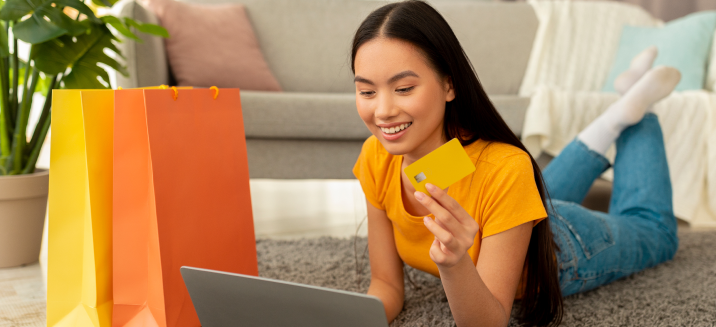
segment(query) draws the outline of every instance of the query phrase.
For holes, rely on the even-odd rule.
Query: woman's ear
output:
[[[452,79],[449,75],[445,80],[445,84],[444,86],[447,91],[446,96],[446,102],[449,102],[455,99],[455,93],[452,81]]]

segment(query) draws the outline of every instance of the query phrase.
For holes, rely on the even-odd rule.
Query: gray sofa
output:
[[[352,170],[364,140],[371,135],[356,112],[353,78],[350,68],[350,48],[354,32],[369,12],[386,3],[381,1],[347,0],[182,0],[208,4],[234,1],[244,4],[267,62],[285,92],[262,92],[245,90],[241,92],[250,174],[251,178],[297,179],[353,179]],[[538,25],[534,11],[527,3],[456,0],[435,0],[431,3],[449,22],[471,61],[486,91],[506,122],[516,134],[520,135],[529,99],[517,96],[525,72]],[[120,47],[127,60],[130,78],[118,77],[118,85],[126,88],[170,84],[171,74],[162,40],[139,34],[145,43],[123,42]],[[589,208],[607,212],[612,184],[598,178],[582,204]],[[118,5],[122,15],[146,22],[159,23],[156,17],[133,0],[125,0]],[[536,160],[544,168],[551,158],[544,155]]]
[[[354,179],[351,171],[363,142],[370,134],[357,113],[355,105],[355,90],[350,64],[350,48],[354,32],[369,12],[386,3],[381,1],[340,0],[191,0],[202,3],[239,2],[244,4],[267,62],[285,92],[261,92],[245,90],[241,92],[251,178],[310,179]],[[529,99],[517,95],[527,64],[538,23],[532,8],[527,3],[510,3],[463,1],[441,1],[432,3],[448,20],[473,64],[484,87],[510,127],[519,135]],[[170,71],[161,39],[142,36],[145,43],[123,42],[120,48],[127,58],[130,78],[118,77],[118,85],[125,88],[165,84],[170,84]],[[132,0],[121,4],[121,15],[147,22],[159,23],[155,16]]]

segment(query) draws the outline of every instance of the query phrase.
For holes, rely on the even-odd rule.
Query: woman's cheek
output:
[[[432,107],[431,103],[428,98],[419,94],[414,95],[401,97],[400,101],[400,105],[403,110],[411,116],[415,120],[419,120],[423,121],[430,116]]]
[[[358,113],[360,117],[364,122],[369,129],[369,131],[374,123],[373,119],[374,113],[369,106],[369,103],[364,99],[359,98],[356,102],[357,108]]]

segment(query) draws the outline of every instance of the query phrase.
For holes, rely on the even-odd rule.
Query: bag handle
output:
[[[174,100],[177,100],[178,96],[178,90],[176,86],[172,86],[170,87],[167,85],[160,85],[159,88],[162,89],[168,89],[170,88],[173,92],[172,96]],[[215,86],[213,86],[209,89],[214,91],[213,98],[213,99],[217,99],[217,98],[219,94],[219,88]],[[121,88],[122,87],[118,88],[121,89]]]

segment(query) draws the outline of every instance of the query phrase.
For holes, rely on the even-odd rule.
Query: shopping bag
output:
[[[113,326],[200,326],[199,321],[181,276],[180,267],[189,266],[254,275],[258,274],[244,130],[238,89],[120,90],[115,93],[114,162],[114,219],[113,223],[114,287]]]
[[[112,90],[53,90],[52,101],[52,130],[50,164],[48,238],[47,326],[111,326],[112,306],[112,151],[113,111],[114,99]]]

